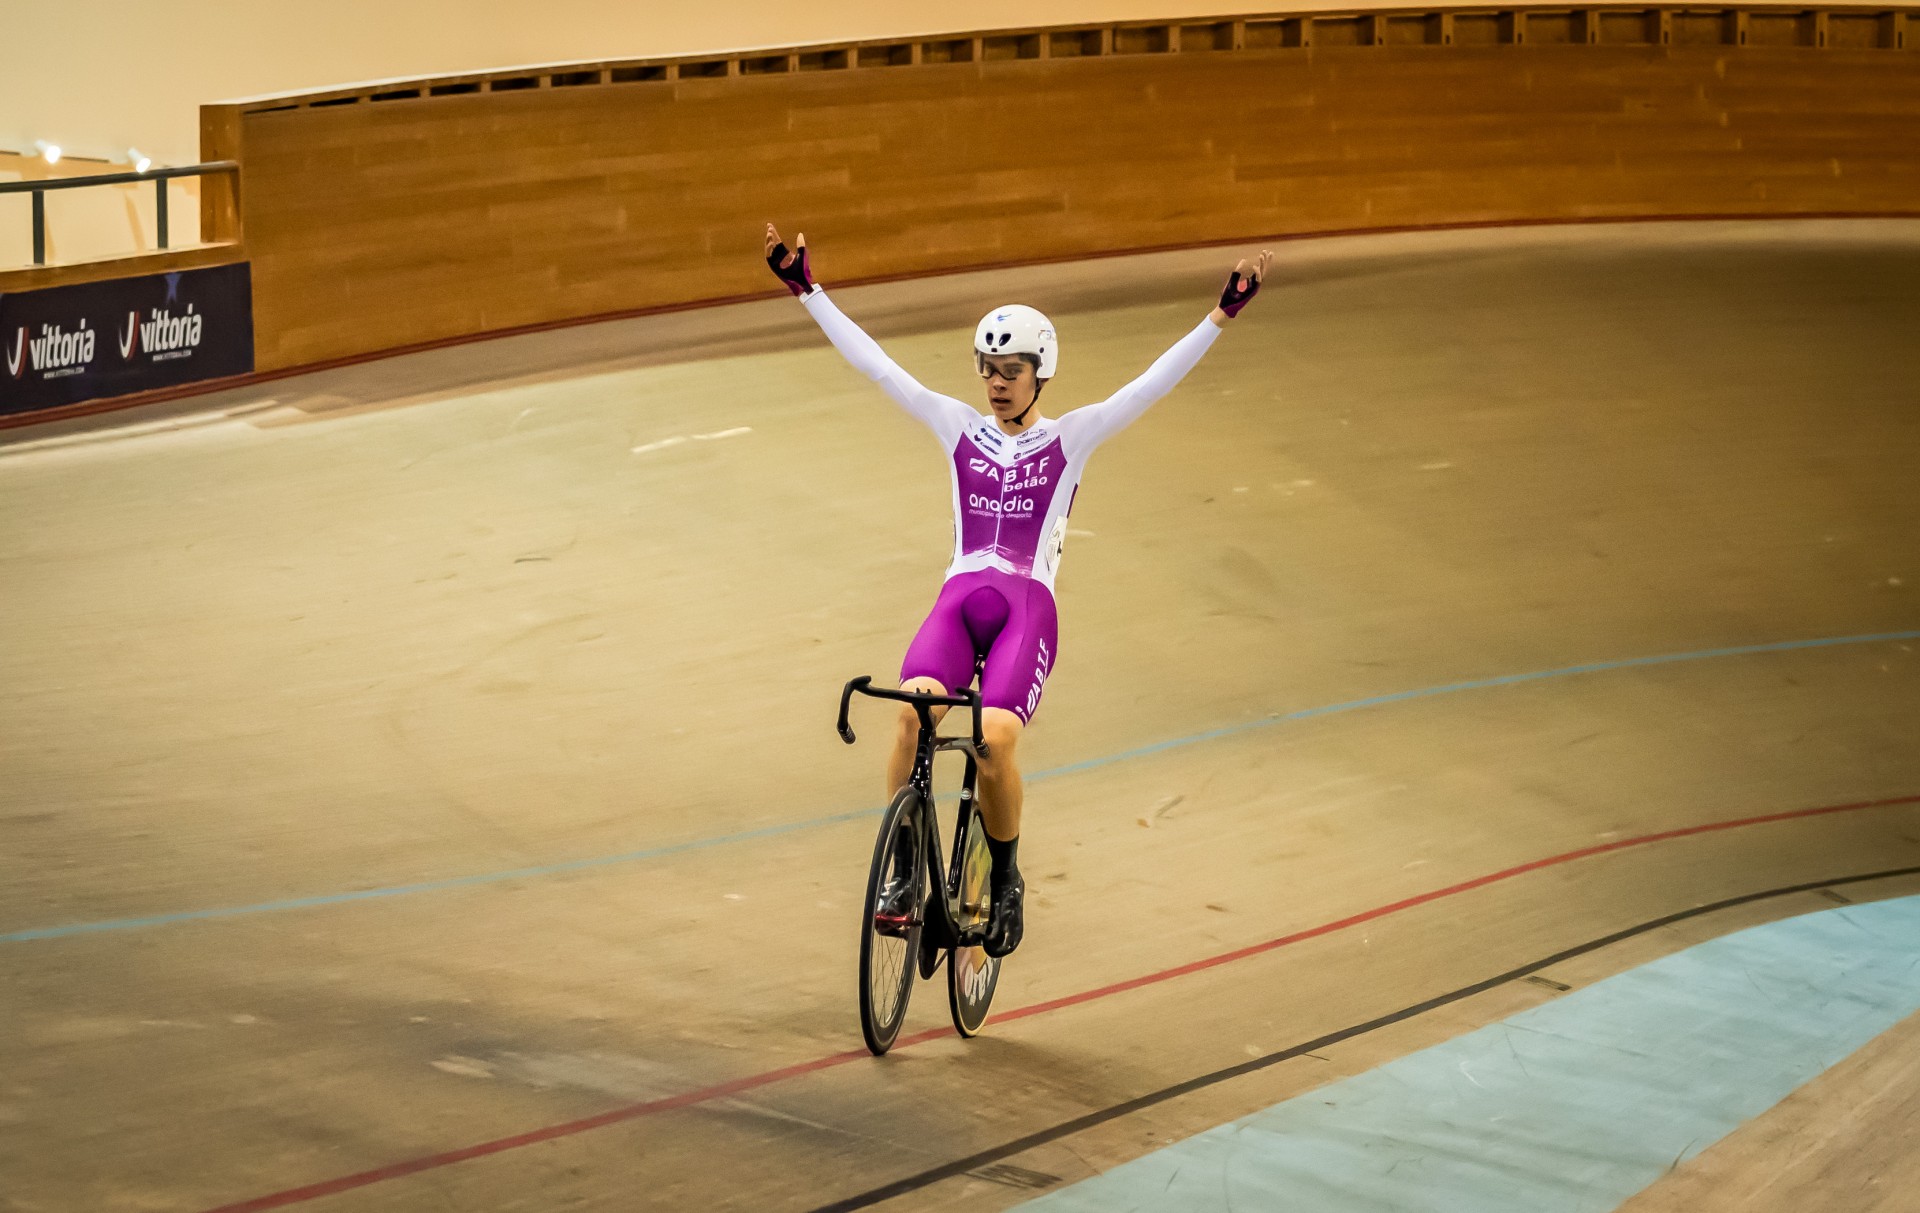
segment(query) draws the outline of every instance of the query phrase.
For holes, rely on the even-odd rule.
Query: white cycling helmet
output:
[[[977,325],[974,344],[977,365],[985,355],[1033,355],[1039,359],[1035,377],[1041,381],[1049,380],[1056,372],[1058,360],[1058,342],[1051,321],[1038,310],[1025,305],[1014,304],[996,308]]]

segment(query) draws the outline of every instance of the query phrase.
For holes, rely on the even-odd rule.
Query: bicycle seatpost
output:
[[[977,758],[984,759],[988,757],[989,748],[984,738],[982,728],[982,707],[978,690],[969,689],[966,694],[972,715],[972,742]]]

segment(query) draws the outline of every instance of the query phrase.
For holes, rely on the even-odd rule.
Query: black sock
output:
[[[1003,887],[1011,880],[1018,877],[1016,854],[1018,843],[1018,837],[1005,841],[997,840],[988,832],[985,839],[992,859],[992,876],[995,887]]]

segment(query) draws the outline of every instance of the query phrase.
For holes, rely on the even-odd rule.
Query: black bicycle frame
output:
[[[978,762],[988,756],[988,746],[983,737],[979,692],[971,689],[956,697],[871,687],[871,676],[862,676],[849,681],[843,689],[837,727],[843,742],[854,745],[855,735],[849,723],[849,704],[853,693],[905,703],[914,708],[919,724],[914,763],[909,781],[921,795],[927,811],[920,815],[919,841],[927,861],[928,878],[941,895],[931,899],[938,922],[924,925],[935,928],[935,947],[979,945],[984,927],[963,933],[957,925],[953,891],[960,887],[966,834],[974,812]],[[943,875],[942,869],[948,867],[940,847],[932,786],[932,764],[935,753],[948,750],[964,753],[966,761],[956,820],[951,870]],[[967,707],[972,713],[972,737],[944,737],[937,735],[931,711],[933,707]]]

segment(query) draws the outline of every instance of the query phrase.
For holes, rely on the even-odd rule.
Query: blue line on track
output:
[[[29,929],[0,934],[0,943],[15,943],[341,904],[540,877],[671,856],[726,845],[765,839],[877,816],[883,809],[876,807],[634,851],[438,880],[231,906]],[[1728,657],[1920,639],[1920,630],[1778,642],[1608,661],[1426,687],[1272,715],[1028,774],[1028,782],[1055,778],[1295,721],[1425,698],[1585,674]]]
[[[1283,723],[1417,699],[1591,673],[1718,658],[1829,647],[1920,639],[1920,632],[1910,631],[1770,643],[1609,661],[1439,685],[1271,715],[1262,718],[1042,771],[1028,776],[1029,782],[1073,773]]]

